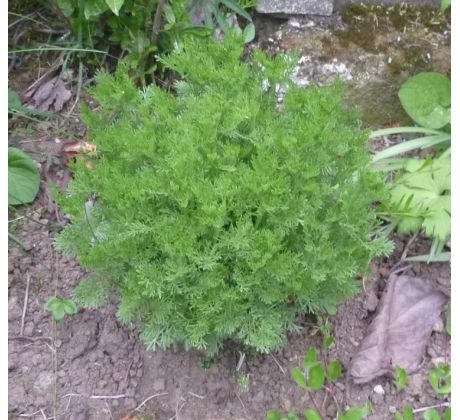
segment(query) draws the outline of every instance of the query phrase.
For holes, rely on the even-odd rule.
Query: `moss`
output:
[[[418,8],[404,4],[390,7],[385,7],[372,5],[354,4],[344,7],[341,12],[341,16],[344,23],[348,25],[347,29],[342,31],[334,31],[333,34],[338,40],[341,46],[348,47],[352,43],[370,52],[384,52],[388,49],[384,42],[379,42],[378,34],[390,31],[404,31],[408,28],[424,28],[427,30],[437,32],[443,32],[446,27],[447,19],[445,15],[440,15],[437,9],[429,8]]]

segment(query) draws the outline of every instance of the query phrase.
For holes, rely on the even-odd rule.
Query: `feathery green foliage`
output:
[[[113,77],[101,72],[92,93],[101,106],[96,112],[84,109],[84,120],[88,126],[90,139],[97,145],[98,157],[94,169],[88,169],[82,161],[74,166],[75,178],[57,200],[72,220],[57,240],[59,250],[78,257],[81,263],[96,273],[89,283],[84,283],[75,292],[80,300],[94,306],[105,301],[101,287],[120,295],[118,315],[123,322],[140,324],[142,338],[150,348],[181,342],[186,346],[216,352],[225,339],[235,339],[264,353],[279,347],[284,343],[286,329],[296,329],[295,318],[302,313],[327,311],[359,289],[356,273],[365,273],[372,256],[390,251],[385,239],[371,237],[377,221],[370,203],[386,194],[382,180],[368,165],[370,158],[365,144],[368,133],[359,130],[357,119],[342,109],[339,87],[304,90],[293,85],[289,78],[295,64],[292,57],[282,56],[272,59],[256,51],[248,63],[242,62],[243,40],[230,35],[221,43],[206,39],[186,39],[181,49],[162,59],[163,63],[181,76],[172,94],[154,85],[138,92],[121,66]],[[282,106],[278,105],[277,85],[287,89]],[[90,297],[92,286],[97,297]]]

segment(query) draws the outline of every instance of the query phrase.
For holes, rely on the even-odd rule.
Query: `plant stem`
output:
[[[156,45],[161,25],[161,19],[165,2],[165,0],[159,0],[159,1],[155,15],[152,29],[151,42],[154,45]]]
[[[307,391],[307,393],[314,407],[319,414],[323,417],[321,413],[321,411],[316,402],[311,391]]]

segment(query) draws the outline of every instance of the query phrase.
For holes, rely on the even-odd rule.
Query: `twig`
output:
[[[81,59],[79,62],[78,80],[76,97],[74,102],[71,108],[68,112],[66,116],[66,119],[70,117],[78,102],[79,101],[82,88],[83,68],[83,63]]]
[[[205,396],[199,395],[194,393],[190,391],[188,391],[188,395],[189,393],[190,395],[199,399],[204,399],[207,397]]]
[[[25,318],[27,310],[28,297],[29,293],[30,280],[30,276],[31,275],[27,274],[27,278],[26,289],[25,293],[23,309],[21,321],[20,331],[19,335],[23,337]]]
[[[408,265],[408,266],[403,267],[396,270],[391,271],[391,274],[398,274],[407,270],[413,267],[412,265]]]
[[[401,262],[405,260],[407,256],[407,254],[412,244],[414,243],[418,236],[418,232],[416,232],[409,240],[406,245],[403,251],[401,256],[400,261]]]
[[[309,391],[307,391],[307,393],[314,407],[321,416],[322,411],[319,408],[311,392]]]
[[[116,399],[125,398],[126,396],[126,394],[119,394],[121,395],[107,396],[101,395],[103,396],[97,395],[93,395],[88,398],[95,399]]]
[[[37,337],[19,336],[10,336],[9,335],[8,340],[25,340],[34,342],[44,340],[48,341],[52,341],[52,338],[50,337]]]
[[[105,404],[109,413],[111,420],[113,420],[114,419],[112,413],[108,404],[106,400],[105,399]]]
[[[163,393],[161,393],[155,394],[147,398],[138,406],[133,410],[135,411],[139,411],[139,409],[143,406],[149,401],[154,398],[161,396],[164,396],[169,394],[166,392]]]
[[[237,373],[241,368],[244,362],[245,358],[245,353],[241,352],[239,352],[240,354],[240,356],[236,369]]]
[[[43,410],[43,409],[40,408],[40,412],[42,415],[44,419],[44,420],[48,420]]]
[[[33,413],[27,414],[20,414],[17,416],[22,417],[33,417],[37,414],[40,413],[40,410],[37,411]]]
[[[273,359],[283,374],[284,376],[286,373],[286,372],[284,368],[283,368],[279,362],[271,352],[270,355]]]
[[[124,380],[125,382],[128,378],[129,374],[129,372],[134,362],[134,360],[131,360],[131,361],[128,367],[125,375]]]
[[[413,410],[413,413],[417,413],[426,411],[430,409],[440,408],[445,407],[450,407],[451,405],[451,403],[447,402],[436,405],[430,406],[429,406],[416,409]]]
[[[245,411],[247,412],[246,408],[238,393],[235,390],[235,393],[244,410]]]

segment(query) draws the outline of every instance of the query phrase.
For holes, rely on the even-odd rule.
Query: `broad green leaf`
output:
[[[14,90],[10,89],[8,89],[8,110],[17,110],[23,107],[19,96]]]
[[[322,420],[321,416],[320,415],[315,409],[309,408],[304,413],[305,419],[308,420]]]
[[[72,315],[72,314],[76,314],[78,311],[78,309],[75,303],[71,300],[63,300],[63,307],[65,311],[65,313]]]
[[[63,14],[67,17],[70,17],[74,11],[75,9],[74,4],[72,0],[56,0],[56,3],[59,8]]]
[[[431,385],[437,394],[443,395],[451,393],[451,379],[450,366],[444,363],[440,363],[437,368],[433,369],[429,372],[429,381]]]
[[[164,14],[167,22],[169,24],[173,24],[177,21],[176,20],[173,9],[172,8],[169,4],[165,3],[163,11]]]
[[[323,347],[326,349],[327,349],[331,348],[334,343],[334,337],[332,336],[326,336],[324,339],[323,343]]]
[[[395,419],[398,420],[413,420],[413,411],[412,407],[408,406],[405,406],[402,414],[400,412],[396,412],[395,415]]]
[[[362,412],[363,416],[367,416],[371,414],[373,408],[371,403],[368,399],[362,409]]]
[[[408,378],[406,370],[397,365],[395,369],[395,379],[393,382],[397,390],[400,391],[406,388],[408,380]]]
[[[341,420],[362,420],[363,418],[363,413],[361,408],[359,407],[352,407],[343,415],[338,418]]]
[[[441,420],[441,418],[438,413],[435,409],[430,409],[426,411],[425,411],[423,415],[423,419],[426,420]]]
[[[245,18],[252,23],[252,19],[250,15],[243,9],[240,6],[236,1],[232,0],[221,0],[221,3],[225,5],[227,8],[232,10],[239,15]]]
[[[291,369],[291,375],[293,379],[299,387],[306,390],[308,388],[303,372],[297,367]]]
[[[291,410],[285,418],[284,416],[282,420],[299,420],[299,418],[295,412],[294,410]]]
[[[442,14],[443,13],[451,6],[451,0],[441,0],[440,10]]]
[[[327,369],[327,376],[329,380],[334,381],[338,380],[340,378],[342,371],[342,366],[340,362],[338,361],[333,361],[328,364]]]
[[[325,375],[323,367],[319,364],[315,366],[314,366],[309,370],[308,379],[308,386],[315,390],[321,389],[324,384],[325,379]]]
[[[8,148],[8,205],[16,205],[33,202],[38,192],[40,184],[40,174],[33,160],[24,152],[16,148]]]
[[[266,415],[266,420],[281,420],[281,416],[279,412],[275,410],[269,410]]]
[[[107,10],[108,10],[108,3],[104,0],[93,0],[89,1],[84,2],[84,9],[85,19],[89,19],[94,16],[98,16]]]
[[[119,12],[119,11],[123,5],[124,1],[125,0],[105,0],[106,4],[107,4],[114,14],[118,16]]]
[[[402,106],[410,117],[418,124],[424,127],[439,129],[450,123],[451,119],[451,84],[449,79],[440,73],[430,72],[422,72],[408,79],[401,87],[399,94]]]
[[[305,369],[309,369],[318,364],[317,356],[317,352],[315,348],[314,347],[310,347],[307,352],[304,358],[304,362],[303,364]]]
[[[447,407],[445,411],[443,416],[443,420],[451,420],[451,407]]]
[[[243,38],[245,43],[248,43],[252,41],[255,37],[255,27],[253,23],[249,23],[245,28],[243,32]]]
[[[420,169],[411,173],[404,173],[398,177],[390,188],[391,198],[390,211],[400,224],[399,228],[400,232],[415,232],[420,228],[419,224],[422,218],[421,228],[425,228],[426,236],[433,237],[442,242],[446,241],[451,232],[451,221],[450,210],[451,204],[450,187],[450,158],[438,158],[430,161]]]

